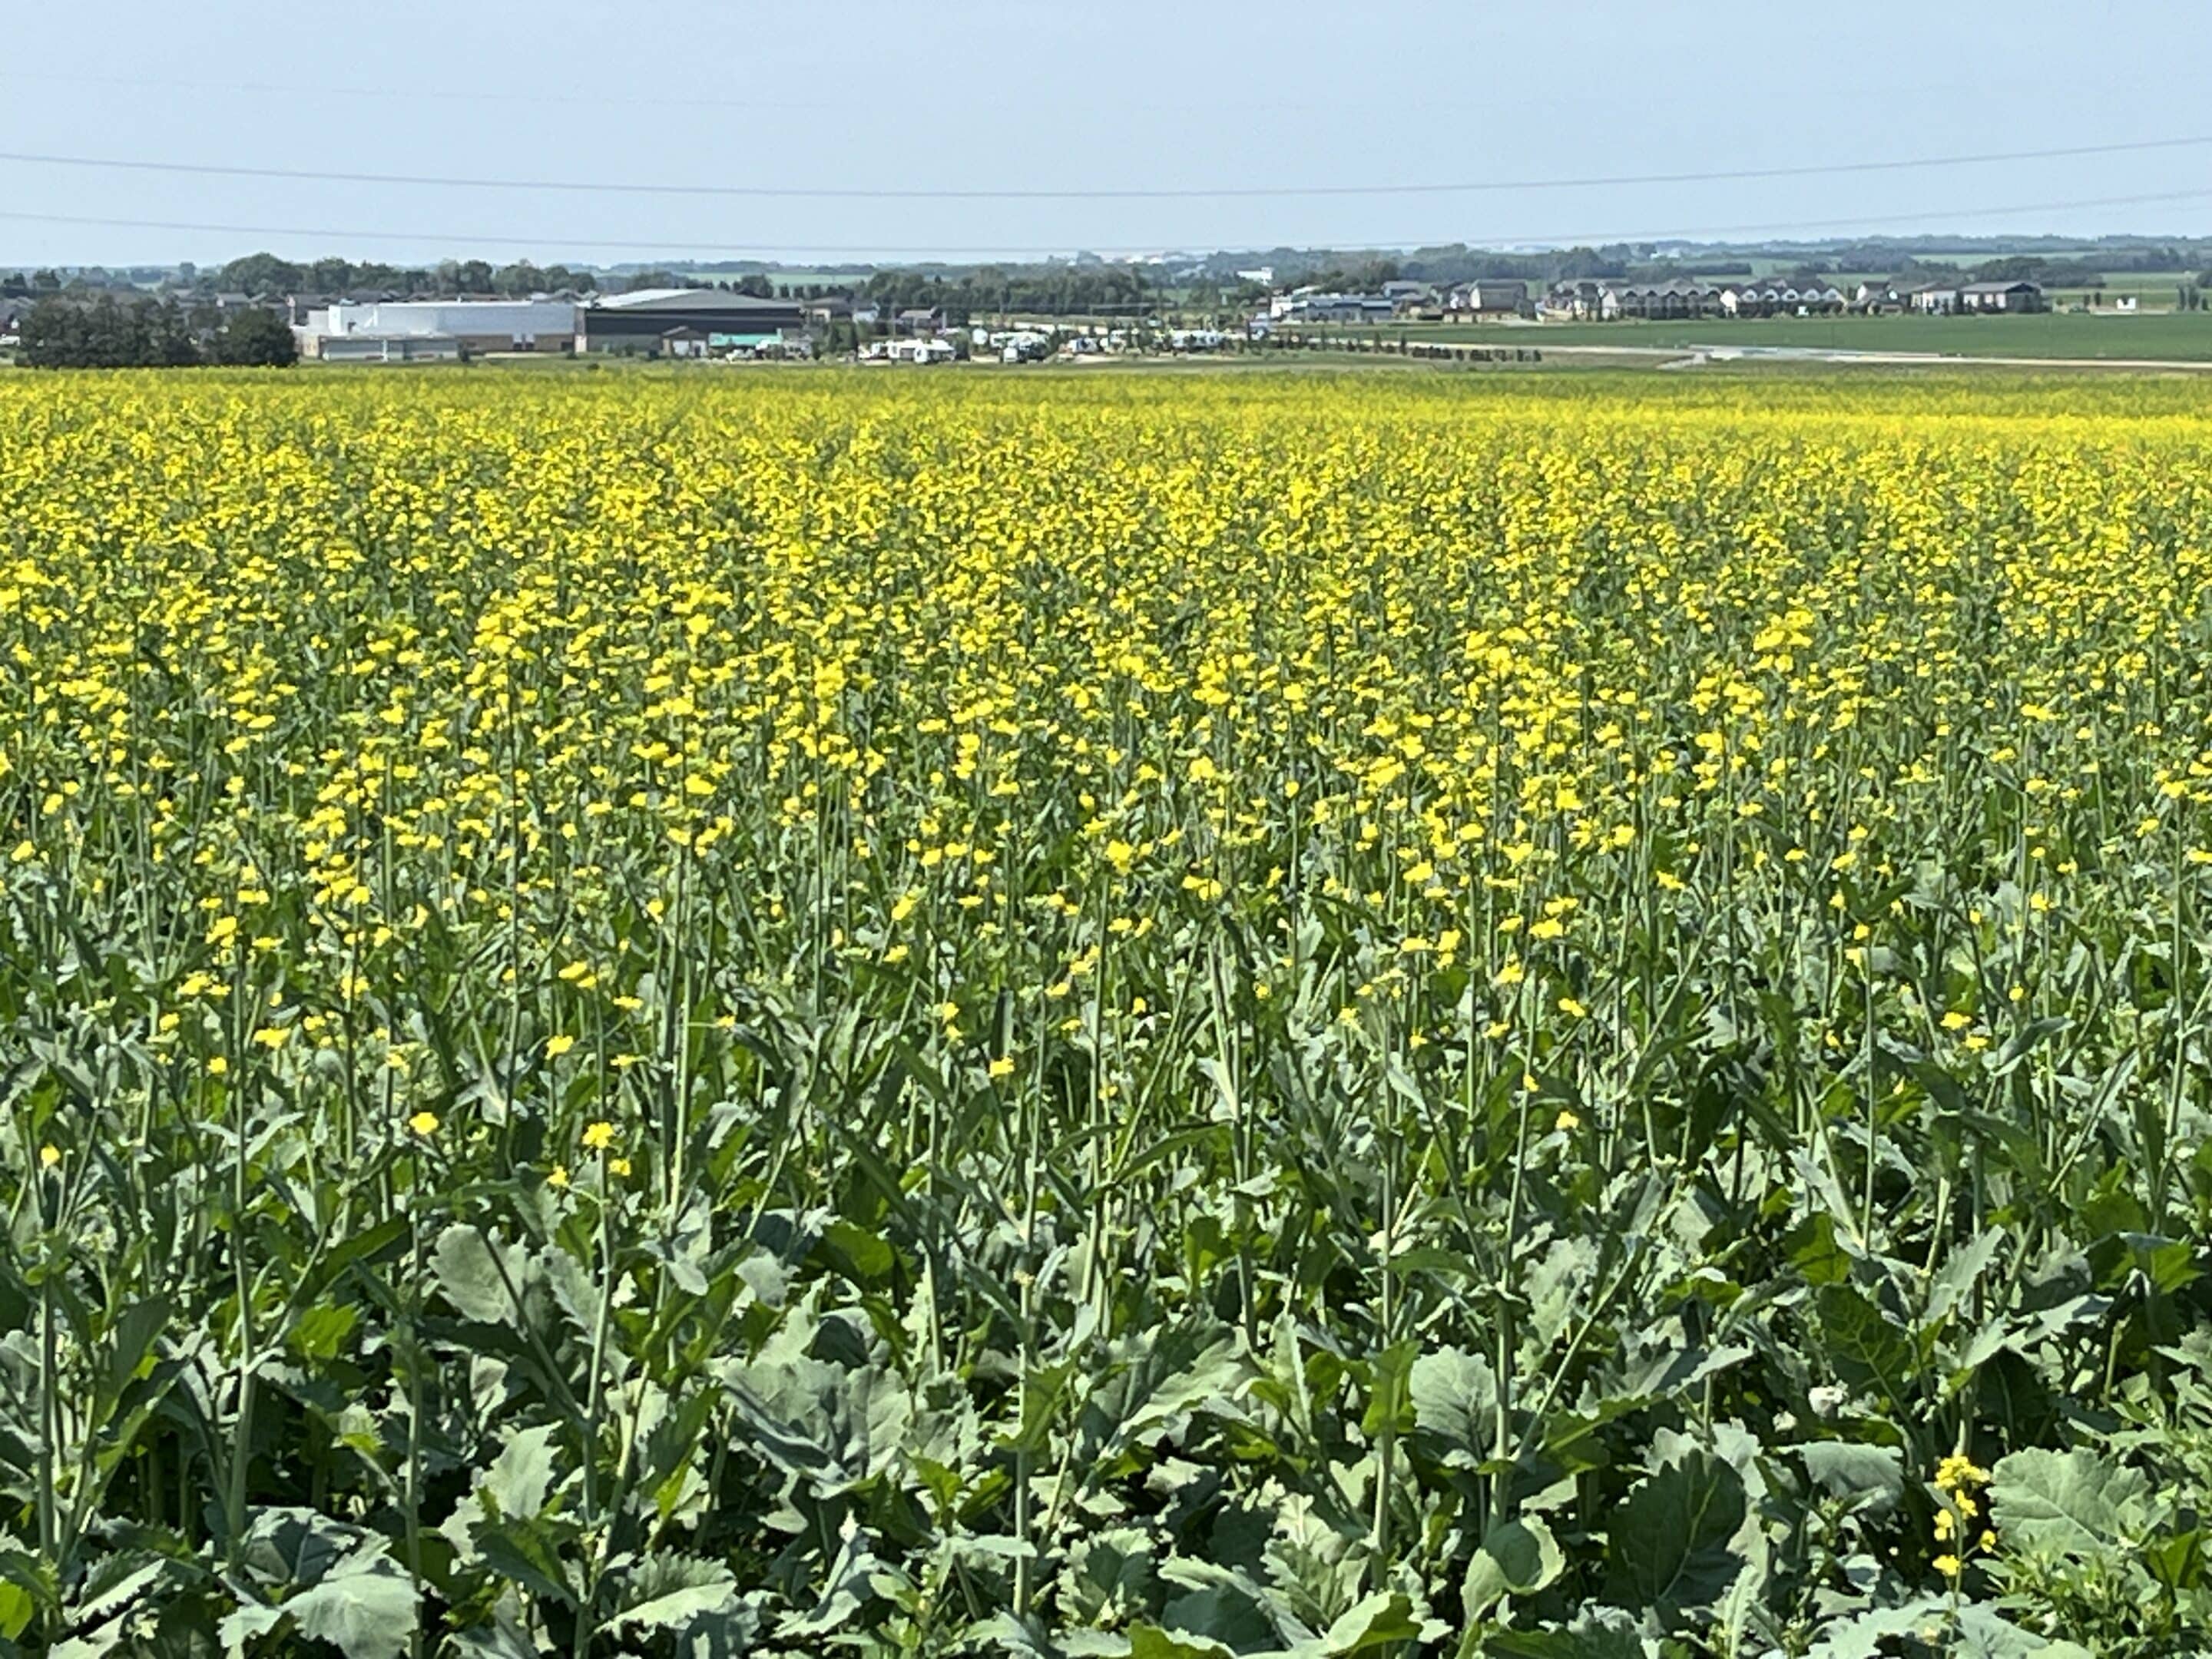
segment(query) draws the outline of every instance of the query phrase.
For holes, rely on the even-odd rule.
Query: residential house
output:
[[[945,324],[944,313],[939,307],[909,307],[900,311],[896,316],[894,331],[896,334],[911,338],[921,338],[933,336],[941,331]]]
[[[1453,287],[1447,297],[1445,309],[1455,318],[1473,319],[1492,316],[1520,314],[1528,309],[1528,283],[1514,279],[1480,279]]]
[[[1720,295],[1720,308],[1723,314],[1736,318],[1831,313],[1843,310],[1848,302],[1842,290],[1823,278],[1795,279],[1778,277],[1725,285]]]
[[[1541,308],[1545,314],[1568,317],[1579,320],[1596,319],[1605,315],[1605,296],[1614,285],[1589,279],[1556,282],[1547,294]]]
[[[2011,282],[1994,281],[1970,283],[1960,290],[1960,308],[1971,313],[2036,313],[2046,309],[2043,289],[2033,282],[2019,280]]]

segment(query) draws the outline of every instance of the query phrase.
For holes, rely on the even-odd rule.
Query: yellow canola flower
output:
[[[416,1112],[407,1121],[407,1127],[417,1136],[425,1139],[434,1137],[441,1127],[441,1120],[435,1114],[427,1109]]]
[[[616,1133],[613,1124],[605,1121],[597,1121],[588,1125],[583,1132],[582,1145],[589,1151],[604,1151],[612,1146],[616,1139]]]

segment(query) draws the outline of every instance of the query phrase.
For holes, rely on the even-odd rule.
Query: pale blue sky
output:
[[[1605,0],[1528,6],[1350,3],[1049,5],[1021,0],[789,6],[415,0],[351,7],[106,3],[15,8],[0,70],[0,150],[362,172],[825,187],[1099,189],[1376,185],[1685,172],[2212,136],[2212,9],[2201,0],[2153,0],[2124,8],[2033,0],[1697,5]],[[820,251],[1159,248],[1588,239],[1816,224],[1832,229],[2212,233],[2212,144],[2124,154],[1818,178],[1382,197],[1006,202],[696,199],[121,173],[0,161],[0,264],[221,259],[264,246],[290,257],[618,258],[741,248],[792,261]],[[36,222],[31,214],[242,228],[207,230]],[[2063,209],[2039,204],[2187,191],[2194,198]]]

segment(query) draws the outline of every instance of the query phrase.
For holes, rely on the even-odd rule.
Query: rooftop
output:
[[[603,296],[590,302],[590,308],[602,310],[749,312],[763,310],[791,311],[799,302],[765,298],[711,289],[646,289],[619,295]]]

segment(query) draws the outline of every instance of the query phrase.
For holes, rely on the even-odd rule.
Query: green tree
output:
[[[143,299],[123,305],[112,295],[103,294],[89,301],[55,296],[43,299],[31,307],[21,324],[21,362],[30,368],[109,368],[185,366],[201,361],[188,318],[175,304]]]
[[[263,251],[226,264],[222,273],[222,286],[252,295],[287,294],[307,288],[306,274],[300,265]]]
[[[299,354],[296,339],[289,325],[271,312],[257,307],[233,313],[215,338],[213,354],[216,362],[234,366],[289,367],[297,363]]]

